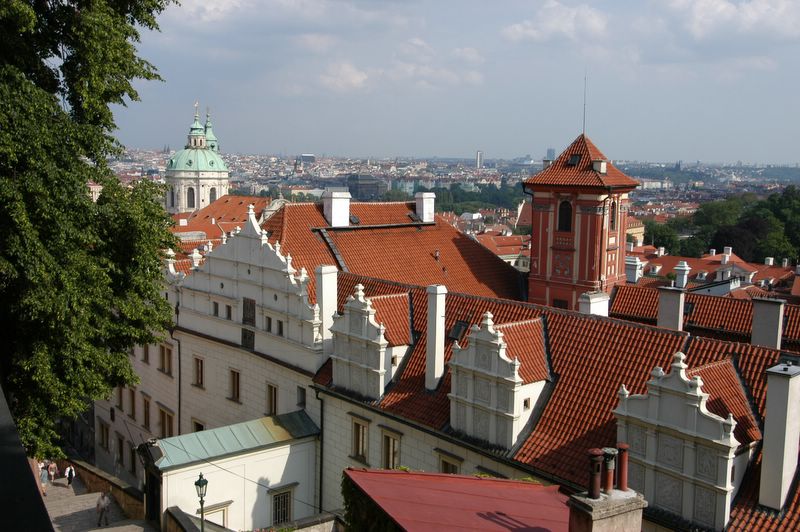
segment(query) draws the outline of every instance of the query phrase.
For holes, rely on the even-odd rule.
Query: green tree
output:
[[[644,222],[645,228],[644,243],[659,247],[664,247],[669,254],[676,254],[679,249],[679,241],[677,232],[673,228],[668,225],[659,223],[649,220]]]
[[[7,334],[0,360],[0,378],[23,442],[31,455],[60,455],[54,421],[60,417],[72,418],[85,409],[88,401],[108,396],[113,386],[136,382],[127,354],[133,345],[154,342],[170,324],[170,308],[162,293],[161,253],[174,242],[168,230],[171,221],[159,204],[163,191],[151,183],[143,182],[123,188],[107,168],[106,158],[121,151],[112,134],[115,126],[110,105],[139,99],[131,84],[134,79],[158,79],[154,68],[135,54],[139,28],[157,29],[155,18],[169,0],[54,2],[7,0],[0,4],[0,295],[3,301],[0,316]],[[89,199],[87,184],[89,179],[103,185],[104,191],[96,204]]]

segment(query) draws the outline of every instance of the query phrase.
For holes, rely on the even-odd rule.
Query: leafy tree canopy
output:
[[[43,2],[8,0],[0,3],[0,298],[0,318],[8,334],[0,358],[0,379],[24,444],[32,456],[60,456],[55,429],[56,418],[76,416],[86,408],[88,401],[108,396],[113,386],[136,382],[127,355],[132,345],[154,342],[170,323],[170,308],[162,293],[161,250],[174,244],[168,229],[171,221],[157,201],[162,192],[152,183],[142,182],[131,187],[122,186],[109,171],[105,159],[121,149],[111,134],[115,127],[110,104],[123,104],[138,97],[131,84],[134,79],[158,79],[154,68],[135,54],[139,28],[157,29],[155,17],[170,0],[67,2]],[[105,187],[98,203],[90,201],[87,184],[91,179]]]

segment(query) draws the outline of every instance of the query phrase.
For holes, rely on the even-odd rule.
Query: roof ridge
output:
[[[509,328],[521,326],[530,324],[534,324],[543,322],[542,316],[536,316],[538,317],[523,320],[508,322],[503,323],[494,325],[495,330],[509,329]]]
[[[371,301],[402,297],[409,298],[409,292],[399,292],[392,294],[384,294],[372,296],[367,296],[367,299],[371,300]]]

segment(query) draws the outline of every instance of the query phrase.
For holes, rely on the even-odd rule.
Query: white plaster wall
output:
[[[162,473],[162,509],[177,506],[190,515],[197,515],[199,504],[194,483],[202,472],[208,483],[205,507],[232,500],[228,510],[227,528],[234,530],[247,530],[272,526],[272,497],[266,488],[277,488],[297,482],[292,492],[292,519],[300,519],[315,514],[316,502],[315,498],[316,488],[316,439],[307,439],[303,441],[214,461],[213,464],[201,463]]]

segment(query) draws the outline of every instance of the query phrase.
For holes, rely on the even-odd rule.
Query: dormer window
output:
[[[579,154],[571,154],[567,162],[568,167],[569,166],[576,166],[580,163],[581,155]]]

